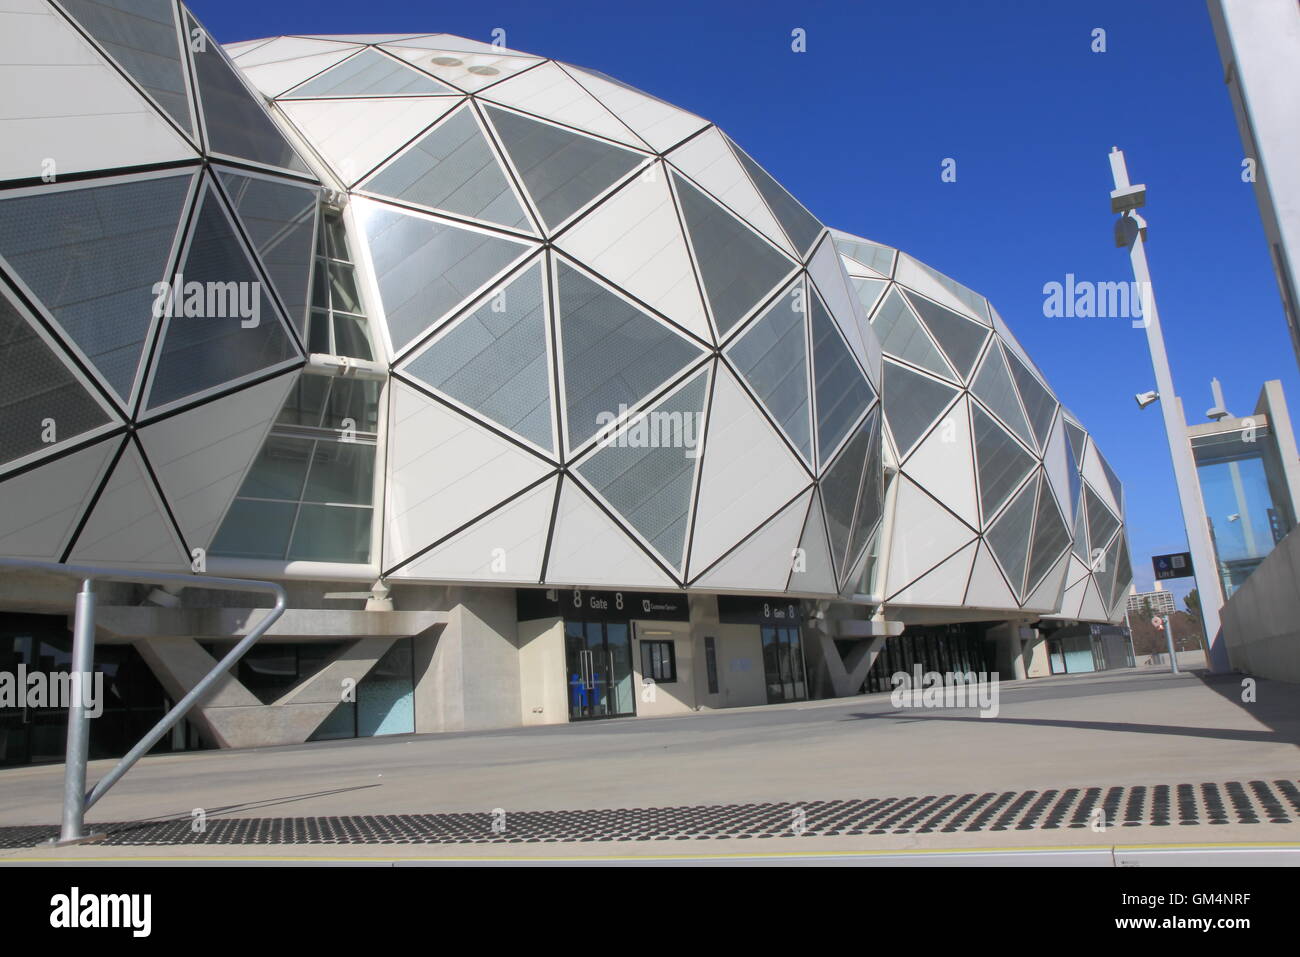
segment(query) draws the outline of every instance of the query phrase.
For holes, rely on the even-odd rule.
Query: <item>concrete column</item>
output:
[[[457,588],[451,590],[448,623],[436,637],[423,635],[416,639],[416,732],[435,732],[518,727],[521,723],[521,706],[517,613],[513,589]]]

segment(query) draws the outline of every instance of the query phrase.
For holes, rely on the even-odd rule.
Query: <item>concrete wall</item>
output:
[[[1300,528],[1282,540],[1238,589],[1222,610],[1221,617],[1223,635],[1233,667],[1248,673],[1278,680],[1300,683]]]
[[[767,698],[762,655],[760,626],[746,624],[721,624],[717,626],[717,645],[719,694],[707,696],[703,703],[710,707],[724,708],[767,704]]]
[[[447,625],[437,637],[421,636],[415,644],[416,685],[415,690],[416,732],[431,732],[494,729],[519,726],[521,713],[520,677],[515,595],[512,589],[460,588],[451,590]]]
[[[563,620],[559,618],[532,620],[518,623],[520,699],[523,725],[566,723],[568,719],[568,700]]]

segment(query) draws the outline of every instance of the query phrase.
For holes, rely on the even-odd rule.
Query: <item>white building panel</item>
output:
[[[979,528],[979,514],[967,397],[962,397],[943,417],[904,463],[902,468],[906,474],[929,491],[974,528]]]
[[[99,443],[6,481],[0,491],[0,555],[46,561],[58,561],[68,540],[122,440],[115,439]]]
[[[975,533],[904,476],[899,476],[896,498],[892,543],[885,594],[890,595],[901,590],[942,562],[975,537]]]
[[[74,563],[187,570],[191,562],[177,537],[134,443],[128,443],[88,520],[77,537],[69,560]]]
[[[546,583],[579,586],[609,586],[655,588],[676,587],[671,578],[572,481],[564,481],[546,570]]]
[[[656,152],[664,152],[707,125],[708,121],[650,96],[609,81],[590,72],[567,65],[574,76]]]
[[[811,489],[788,505],[719,561],[692,585],[698,588],[734,589],[763,592],[784,591],[796,565],[796,550],[799,545],[812,494]]]
[[[603,105],[552,61],[489,87],[482,95],[486,99],[640,149],[645,149],[637,137]]]
[[[708,423],[690,560],[692,575],[710,566],[718,557],[752,531],[811,482],[811,478],[725,366],[719,366]],[[775,562],[788,561],[788,555],[776,555]]]

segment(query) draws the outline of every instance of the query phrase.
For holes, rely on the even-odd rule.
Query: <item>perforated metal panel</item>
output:
[[[461,402],[487,418],[550,450],[552,446],[551,408],[547,355],[550,349],[547,338],[541,263],[535,263],[506,285],[486,303],[456,322],[445,334],[441,334],[404,366],[402,370]]]
[[[181,51],[179,46],[174,3],[169,0],[62,0],[61,4],[155,100],[186,132],[193,132]]]
[[[419,205],[528,230],[528,221],[470,109],[464,106],[363,184],[364,189]]]
[[[672,565],[680,570],[694,476],[696,468],[708,378],[703,371],[675,393],[654,407],[647,418],[651,445],[636,447],[637,437],[625,432],[577,466],[577,471]],[[688,445],[693,434],[696,445]]]
[[[120,397],[129,398],[152,320],[155,284],[167,278],[167,267],[193,175],[182,175],[48,192],[0,200],[0,253]]]
[[[793,271],[794,265],[757,234],[744,226],[733,216],[675,172],[673,178],[705,290],[719,333],[725,335],[757,304],[769,295]]]
[[[978,406],[972,405],[977,471],[979,476],[981,509],[986,521],[1000,508],[1012,491],[1034,466],[1034,458]]]
[[[839,442],[875,398],[874,392],[850,352],[831,317],[816,295],[810,295],[813,344],[814,374],[819,460],[824,463],[829,460]]]
[[[340,96],[431,95],[457,93],[454,89],[374,49],[366,49],[289,92],[286,96],[294,98]]]
[[[555,228],[612,186],[640,163],[644,158],[634,152],[508,111],[489,106],[485,108],[511,160],[519,172],[528,193],[548,227]]]
[[[804,301],[802,285],[796,284],[761,315],[727,351],[728,357],[806,460],[811,461],[810,401],[804,312],[799,308]]]
[[[958,393],[956,388],[912,371],[887,360],[884,364],[883,401],[887,420],[901,456],[905,456],[940,417],[944,410]]]
[[[562,346],[566,403],[566,426],[570,447],[578,447],[620,413],[620,406],[633,407],[703,353],[693,344],[562,261],[557,266],[560,335]]]

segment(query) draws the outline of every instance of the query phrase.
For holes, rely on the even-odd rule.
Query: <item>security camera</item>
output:
[[[1155,402],[1159,399],[1159,393],[1155,391],[1150,391],[1141,393],[1135,395],[1135,401],[1137,402],[1139,409],[1143,409]]]

